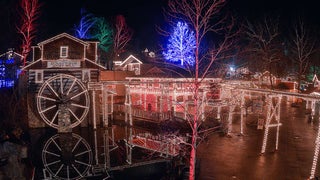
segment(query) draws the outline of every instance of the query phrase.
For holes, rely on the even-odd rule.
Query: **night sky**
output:
[[[37,38],[33,44],[37,43],[60,33],[65,32],[72,34],[74,25],[78,23],[80,16],[80,9],[83,8],[97,16],[105,17],[109,20],[117,14],[121,14],[125,16],[128,24],[134,31],[134,39],[132,43],[134,47],[142,49],[146,47],[157,47],[159,43],[159,36],[155,29],[156,25],[163,25],[163,20],[162,9],[166,4],[166,0],[39,0],[43,3],[42,10],[42,14],[39,22]],[[232,11],[237,17],[253,19],[263,16],[265,14],[279,14],[284,22],[289,21],[299,14],[302,14],[306,17],[313,23],[318,26],[320,23],[320,17],[319,4],[317,0],[306,0],[302,1],[294,0],[229,0],[226,9]],[[0,0],[0,13],[1,27],[0,34],[0,51],[3,52],[7,49],[19,43],[19,39],[15,31],[15,19],[17,19],[15,10],[17,5],[18,0]]]

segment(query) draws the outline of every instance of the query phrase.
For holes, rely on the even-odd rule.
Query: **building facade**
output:
[[[92,112],[87,108],[90,108],[90,102],[81,102],[81,98],[88,90],[88,83],[95,83],[99,81],[100,71],[106,69],[98,63],[98,42],[94,41],[85,41],[74,37],[66,33],[62,33],[37,44],[37,46],[32,47],[32,57],[33,61],[28,63],[23,69],[26,73],[28,80],[27,84],[28,88],[27,94],[29,127],[42,127],[46,125],[42,122],[43,116],[47,118],[48,124],[57,125],[58,113],[60,104],[66,103],[67,95],[80,93],[78,96],[73,97],[72,101],[79,99],[77,103],[71,103],[69,110],[72,117],[79,121],[81,117],[81,107],[86,112]],[[83,116],[86,122],[88,122],[88,118]],[[68,90],[68,88],[73,90]]]

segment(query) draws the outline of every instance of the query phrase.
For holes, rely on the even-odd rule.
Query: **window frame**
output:
[[[35,83],[43,83],[44,76],[43,75],[43,70],[36,70],[35,73]]]
[[[60,58],[64,58],[68,57],[68,46],[60,46]]]
[[[83,69],[82,72],[82,81],[85,82],[90,82],[91,78],[91,73],[90,69]]]

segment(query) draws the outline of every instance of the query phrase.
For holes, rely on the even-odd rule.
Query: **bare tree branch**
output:
[[[258,59],[254,62],[262,67],[264,71],[269,71],[270,73],[269,79],[270,79],[271,88],[273,88],[273,82],[271,77],[273,72],[273,66],[277,64],[280,60],[281,48],[281,42],[279,38],[280,33],[279,28],[279,19],[274,20],[268,17],[264,17],[263,22],[255,22],[254,24],[248,21],[247,22],[245,28],[245,32],[246,36],[249,41],[248,49],[248,53],[254,53]]]
[[[114,55],[117,56],[126,50],[125,49],[132,37],[133,33],[133,32],[127,25],[125,19],[123,15],[120,15],[116,16],[115,28],[113,40],[114,42],[113,47]]]
[[[91,28],[94,26],[97,20],[97,18],[92,14],[85,11],[85,9],[81,9],[81,17],[80,21],[78,25],[75,25],[75,31],[76,37],[84,39],[89,38],[91,37],[90,32],[89,34]]]
[[[18,14],[19,14],[21,19],[19,25],[17,25],[17,30],[22,36],[22,42],[21,46],[23,59],[23,65],[25,65],[27,58],[28,55],[31,50],[31,45],[32,41],[35,37],[37,29],[37,25],[36,21],[39,19],[40,15],[40,11],[41,5],[38,0],[20,0],[19,3],[20,10],[18,10]]]
[[[294,23],[291,37],[292,41],[289,44],[290,49],[291,51],[290,56],[291,58],[294,62],[297,68],[297,73],[298,85],[298,89],[300,92],[300,87],[301,81],[303,78],[303,76],[307,71],[310,65],[311,61],[311,55],[315,52],[316,38],[312,37],[310,31],[308,31],[307,27],[303,20],[300,18]]]

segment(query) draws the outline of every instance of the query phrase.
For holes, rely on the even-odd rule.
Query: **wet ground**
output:
[[[303,107],[291,107],[289,103],[283,103],[281,110],[281,123],[284,124],[280,127],[279,146],[277,152],[275,149],[275,142],[276,128],[271,128],[269,132],[269,137],[265,154],[260,154],[262,146],[264,130],[258,130],[256,125],[247,121],[244,130],[244,135],[239,135],[240,129],[239,127],[240,121],[238,117],[234,122],[232,137],[222,137],[217,134],[211,136],[208,141],[201,144],[198,149],[198,156],[201,166],[199,180],[227,180],[231,179],[252,180],[298,180],[309,179],[313,160],[315,146],[315,142],[318,129],[318,120],[313,123],[308,122],[308,116]],[[319,171],[320,166],[318,164],[315,176],[320,176]]]
[[[261,154],[264,130],[257,130],[256,116],[251,116],[245,120],[244,130],[244,134],[240,136],[240,120],[239,115],[236,115],[233,122],[233,126],[231,136],[224,136],[218,133],[211,135],[207,140],[200,144],[197,153],[197,157],[200,164],[198,180],[231,180],[235,179],[246,180],[304,180],[309,178],[314,155],[315,143],[318,127],[318,120],[310,122],[304,106],[296,107],[291,107],[290,102],[283,102],[281,109],[281,121],[279,145],[279,149],[275,151],[276,128],[271,128],[269,132],[269,138],[267,144],[266,152]],[[47,139],[53,136],[56,132],[50,128],[46,129],[31,130],[32,142],[33,165],[37,167],[37,180],[41,175],[43,166],[42,165],[41,156],[42,148]],[[93,142],[94,135],[91,131],[79,129],[75,131],[93,147]],[[114,130],[115,141],[119,141],[125,134],[124,129],[115,125]],[[315,176],[319,177],[320,164],[318,165]],[[102,147],[101,142],[98,142],[98,147]],[[98,131],[97,137],[102,133]],[[151,168],[152,173],[155,168]]]

